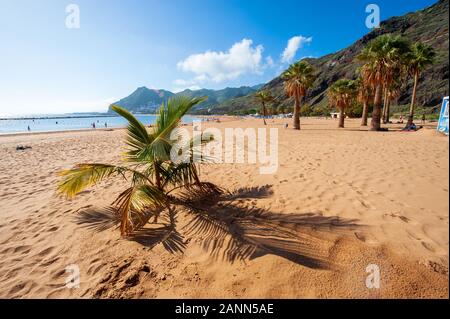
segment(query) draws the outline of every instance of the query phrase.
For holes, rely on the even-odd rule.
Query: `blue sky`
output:
[[[307,56],[317,57],[342,49],[370,31],[365,24],[366,16],[365,7],[374,2],[380,7],[381,20],[432,5],[436,0],[378,0],[316,1],[216,0],[149,0],[145,1],[129,0],[42,0],[0,0],[0,115],[104,111],[110,103],[129,94],[139,86],[177,91],[187,88],[219,88],[263,83],[273,78],[291,62]],[[79,7],[79,28],[66,28],[66,6],[72,3]]]

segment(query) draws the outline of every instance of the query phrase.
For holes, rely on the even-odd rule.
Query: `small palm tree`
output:
[[[255,97],[260,101],[262,108],[261,106],[261,111],[263,118],[264,125],[268,125],[267,124],[265,119],[267,115],[266,104],[272,102],[274,98],[269,90],[265,89],[265,90],[258,91],[255,95]]]
[[[413,124],[415,104],[418,83],[421,72],[428,66],[434,63],[434,61],[436,54],[433,48],[425,44],[421,43],[416,43],[412,48],[411,53],[408,60],[409,72],[414,78],[414,84],[413,91],[409,113],[408,120],[406,126],[408,128]]]
[[[347,79],[341,79],[332,84],[328,90],[328,96],[330,103],[335,105],[339,110],[340,114],[339,121],[339,127],[344,128],[345,109],[351,105],[354,100],[357,93],[357,85],[355,81]]]
[[[380,130],[381,118],[381,109],[383,89],[390,86],[395,77],[396,72],[401,69],[401,65],[405,62],[410,51],[410,45],[405,39],[400,36],[395,36],[391,34],[386,34],[380,36],[369,42],[367,46],[362,51],[357,58],[365,63],[361,69],[361,73],[366,84],[370,85],[374,92],[374,101],[371,125],[371,130]]]
[[[293,121],[293,125],[294,129],[300,130],[300,103],[302,98],[306,95],[307,91],[312,85],[315,79],[314,73],[314,69],[308,62],[303,60],[291,65],[287,70],[283,72],[282,77],[284,81],[284,85],[287,95],[294,98],[295,103],[294,108]]]
[[[88,187],[108,178],[119,177],[124,179],[131,184],[119,195],[113,203],[120,219],[120,231],[123,236],[127,235],[142,226],[153,216],[156,223],[159,214],[165,212],[170,215],[173,210],[172,204],[181,204],[171,193],[174,189],[196,187],[200,189],[209,189],[220,191],[213,184],[200,182],[194,156],[198,156],[195,146],[210,141],[211,137],[204,142],[200,135],[200,141],[192,139],[178,149],[178,155],[186,155],[180,163],[172,161],[171,157],[172,148],[177,141],[171,139],[171,134],[179,125],[182,117],[194,106],[204,101],[205,97],[197,98],[177,97],[170,100],[159,108],[155,124],[151,132],[128,111],[118,106],[112,106],[113,110],[128,121],[127,132],[125,140],[128,147],[125,153],[123,165],[116,165],[93,163],[78,164],[74,168],[61,172],[62,178],[58,187],[59,191],[68,197],[72,197]],[[174,220],[168,215],[170,220]]]

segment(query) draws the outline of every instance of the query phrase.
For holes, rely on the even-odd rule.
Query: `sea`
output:
[[[18,117],[6,117],[0,118],[0,134],[4,134],[30,132],[30,133],[37,132],[68,131],[75,130],[94,129],[93,124],[95,124],[95,128],[119,128],[127,126],[127,122],[123,117],[106,114],[66,114],[62,115],[48,114],[37,115]],[[145,126],[155,123],[156,115],[152,114],[134,114]],[[182,118],[182,123],[191,123],[195,120],[201,119],[187,115]]]

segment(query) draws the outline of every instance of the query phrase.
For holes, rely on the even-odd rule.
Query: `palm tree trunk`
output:
[[[386,124],[386,115],[387,101],[388,91],[386,87],[385,86],[384,91],[383,105],[382,114],[382,119],[383,124]]]
[[[193,176],[196,184],[200,186],[201,184],[198,174],[197,169],[195,165],[196,164],[193,164],[194,168],[193,166]]]
[[[266,123],[265,116],[266,118],[266,111],[265,104],[266,103],[262,102],[263,120],[264,125],[268,125]]]
[[[340,108],[339,109],[339,123],[338,127],[340,128],[344,128],[344,108],[342,107]]]
[[[300,130],[300,98],[297,96],[295,96],[295,102],[293,118],[293,128],[297,130]]]
[[[376,87],[375,93],[373,110],[372,115],[370,131],[376,131],[380,130],[381,125],[380,120],[382,92],[382,89],[380,84],[379,83]]]
[[[387,100],[386,111],[385,120],[386,118],[386,123],[389,123],[390,121],[390,108],[391,102],[389,98]]]
[[[414,109],[416,97],[417,88],[419,73],[417,69],[414,74],[414,84],[412,98],[409,113],[408,120],[406,126],[407,127],[411,126],[413,123],[414,113]]]
[[[362,119],[361,126],[367,126],[368,112],[368,101],[364,101],[363,104],[363,108]]]
[[[161,184],[161,178],[159,165],[156,160],[155,162],[154,160],[155,172],[155,183],[158,189],[162,189]]]

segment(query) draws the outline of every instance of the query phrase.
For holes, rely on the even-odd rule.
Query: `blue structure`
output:
[[[449,97],[444,97],[443,100],[441,109],[440,116],[438,123],[437,128],[438,131],[447,135],[449,134]]]

